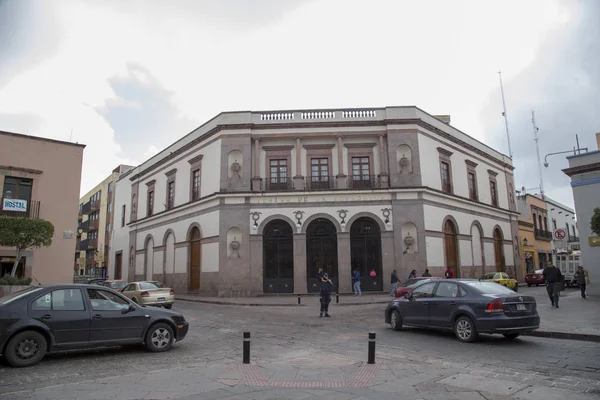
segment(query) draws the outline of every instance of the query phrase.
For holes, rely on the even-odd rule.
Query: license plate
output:
[[[522,304],[517,304],[517,311],[526,311],[527,309],[526,305]]]
[[[165,298],[164,297],[160,297],[156,300],[158,300],[158,302],[164,302],[165,300]]]

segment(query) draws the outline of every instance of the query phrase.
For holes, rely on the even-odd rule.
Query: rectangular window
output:
[[[552,219],[552,222],[553,230],[556,230],[557,228],[557,226],[556,219]]]
[[[167,209],[171,209],[173,208],[175,204],[174,200],[175,194],[175,182],[171,180],[168,184],[168,190],[167,205]]]
[[[449,163],[442,161],[441,164],[442,189],[443,192],[448,193],[452,193],[452,189],[450,171],[450,167]]]
[[[311,188],[316,189],[327,189],[329,186],[329,158],[311,158]]]
[[[468,176],[469,197],[472,200],[477,201],[478,199],[477,195],[476,182],[476,178],[474,173],[470,172],[469,171]]]
[[[28,203],[31,199],[32,189],[32,185],[33,181],[30,179],[7,176],[5,178],[3,191],[2,197],[7,199],[22,200],[26,200]]]
[[[154,203],[154,191],[152,190],[148,192],[148,205],[147,216],[151,216],[153,215]]]
[[[288,187],[288,165],[287,159],[272,159],[269,161],[270,171],[269,170],[270,176],[269,190],[286,190]]]
[[[192,172],[192,201],[200,198],[200,169],[197,169]]]
[[[352,157],[352,184],[354,188],[366,187],[370,187],[371,185],[370,157],[366,156],[362,157]]]
[[[497,207],[498,205],[497,189],[495,181],[490,181],[490,182],[491,202],[493,206]]]
[[[125,223],[126,213],[126,205],[122,205],[121,225],[121,227],[124,227]]]

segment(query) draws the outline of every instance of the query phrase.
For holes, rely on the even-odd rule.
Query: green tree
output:
[[[0,246],[16,248],[16,255],[15,262],[12,269],[11,276],[15,276],[19,262],[24,252],[28,249],[51,246],[54,232],[54,227],[51,222],[43,220],[18,217],[14,217],[0,216]]]
[[[593,216],[591,217],[590,226],[591,230],[597,235],[600,235],[600,208],[596,208],[595,207]]]

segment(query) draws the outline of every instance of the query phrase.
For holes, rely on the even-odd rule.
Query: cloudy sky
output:
[[[542,155],[572,148],[577,133],[582,147],[596,148],[594,134],[600,130],[600,0],[400,1],[309,0],[303,1],[271,0],[0,0],[0,129],[86,143],[82,188],[84,194],[120,163],[138,164],[223,110],[366,107],[393,105],[416,105],[433,114],[452,114],[452,125],[508,155],[497,72],[502,69],[518,185],[536,191],[539,184],[530,113],[535,108]],[[568,178],[560,170],[568,164],[562,156],[555,156],[543,173],[546,194],[569,205],[573,204]]]

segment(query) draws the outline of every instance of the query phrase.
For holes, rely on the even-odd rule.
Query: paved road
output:
[[[212,398],[226,398],[217,393],[227,387],[229,396],[244,385],[235,385],[240,376],[234,371],[241,360],[242,331],[252,332],[252,360],[261,366],[263,372],[271,378],[295,367],[294,376],[331,368],[346,368],[351,376],[366,357],[368,331],[377,332],[377,359],[386,364],[376,376],[385,376],[384,368],[395,369],[386,373],[392,378],[379,378],[374,381],[382,385],[413,376],[423,376],[423,380],[411,380],[406,388],[427,398],[417,385],[441,385],[434,380],[459,374],[477,378],[481,382],[507,381],[524,386],[529,384],[566,389],[568,393],[587,392],[600,397],[600,346],[596,343],[528,337],[509,342],[502,337],[483,337],[479,343],[462,344],[449,334],[410,329],[395,333],[383,323],[383,305],[331,307],[332,319],[318,318],[317,298],[313,298],[314,307],[241,307],[179,302],[176,308],[185,314],[192,326],[188,337],[166,354],[150,354],[141,349],[111,349],[93,352],[73,353],[49,356],[37,366],[26,369],[13,369],[3,366],[0,370],[0,399],[88,398],[83,394],[92,395],[94,399],[109,398],[179,398],[196,393],[186,379],[203,383],[202,392],[216,391]],[[159,382],[164,393],[153,389]],[[328,374],[319,372],[321,381]]]

